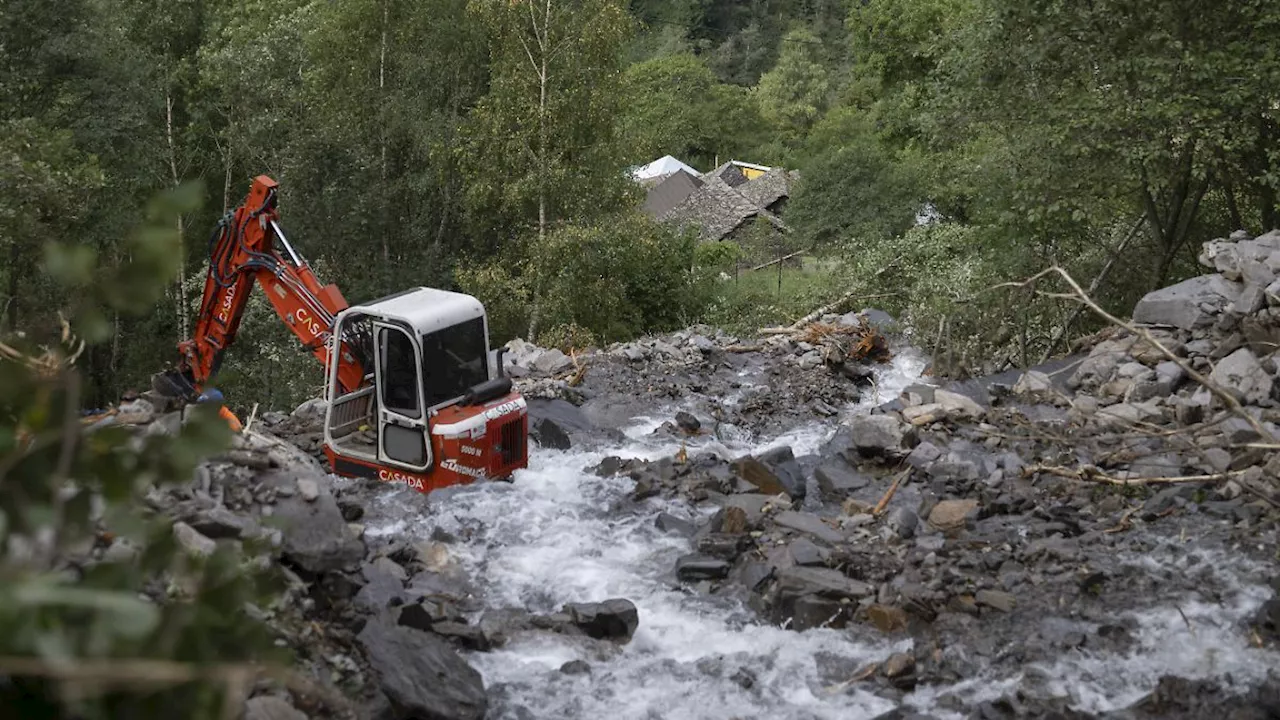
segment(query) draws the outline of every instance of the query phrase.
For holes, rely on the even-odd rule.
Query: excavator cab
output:
[[[309,353],[325,364],[327,406],[324,430],[324,449],[334,473],[406,484],[422,492],[481,479],[505,479],[527,464],[527,405],[502,372],[501,352],[489,349],[487,318],[481,302],[468,295],[420,286],[365,304],[350,306],[337,286],[322,284],[279,226],[278,183],[266,175],[255,176],[243,203],[219,220],[210,239],[210,257],[194,335],[178,343],[179,365],[153,377],[153,389],[163,395],[192,402],[210,387],[234,341],[253,287],[260,287],[278,315]]]
[[[384,481],[404,483],[422,492],[483,478],[504,479],[527,462],[527,404],[502,373],[501,352],[489,349],[487,319],[483,305],[473,296],[437,289],[419,287],[338,312],[328,346],[325,429],[325,450],[336,472],[344,475],[374,477]],[[368,370],[356,390],[344,392],[338,368],[357,365]],[[355,353],[361,357],[342,357],[341,353]]]

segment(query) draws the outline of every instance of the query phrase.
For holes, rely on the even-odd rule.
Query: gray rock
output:
[[[573,365],[572,360],[560,350],[556,349],[552,349],[544,352],[537,357],[532,363],[532,367],[542,373],[547,374],[556,374],[565,370]]]
[[[299,405],[292,413],[292,417],[306,423],[322,423],[327,409],[327,403],[321,398],[314,398],[306,401]]]
[[[1187,330],[1207,327],[1213,323],[1215,316],[1224,311],[1228,305],[1236,301],[1242,290],[1241,286],[1217,274],[1196,277],[1147,294],[1135,307],[1133,313],[1134,322],[1156,325],[1167,325]]]
[[[319,497],[320,491],[319,485],[314,478],[309,478],[301,477],[297,479],[297,487],[298,493],[303,500],[309,502],[313,502]]]
[[[1183,474],[1183,460],[1174,453],[1163,453],[1142,458],[1131,463],[1129,470],[1136,476],[1142,478],[1167,477],[1175,477]]]
[[[1241,348],[1220,361],[1210,375],[1210,380],[1233,393],[1241,401],[1250,404],[1259,404],[1270,397],[1273,379],[1262,367],[1254,353],[1247,348]]]
[[[821,548],[806,538],[801,537],[791,543],[788,548],[795,565],[806,566],[819,566],[824,565],[831,554],[829,550]]]
[[[172,528],[172,532],[180,547],[189,554],[199,557],[206,557],[215,553],[217,545],[215,541],[201,534],[189,525],[183,522],[175,522]]]
[[[777,590],[779,594],[806,595],[816,595],[836,600],[843,599],[856,599],[873,595],[876,589],[870,584],[849,578],[835,569],[795,566],[780,570],[777,575]]]
[[[615,598],[596,603],[578,603],[566,605],[563,610],[569,615],[573,623],[581,629],[589,636],[598,639],[615,639],[629,640],[638,626],[638,610],[630,600]]]
[[[662,512],[657,517],[655,521],[655,526],[660,530],[664,532],[691,537],[696,533],[697,529],[693,524],[668,513]]]
[[[282,556],[307,572],[320,573],[345,569],[358,563],[364,557],[364,544],[359,538],[353,536],[336,502],[329,493],[321,493],[315,501],[309,502],[297,496],[280,500],[275,507],[274,517],[283,534]],[[288,475],[276,470],[264,475],[277,486],[294,485]]]
[[[914,536],[919,523],[919,518],[917,514],[909,508],[903,507],[899,507],[889,514],[886,520],[886,525],[896,533],[900,538],[909,539]]]
[[[748,525],[756,525],[764,518],[764,508],[772,498],[772,496],[759,493],[743,493],[726,497],[722,504],[724,508],[740,508],[744,511]]]
[[[822,492],[829,497],[837,499],[842,498],[852,492],[867,486],[870,481],[868,477],[856,471],[839,458],[825,462],[814,471],[814,475]]]
[[[923,441],[916,446],[906,458],[906,462],[914,468],[922,470],[926,468],[940,457],[942,452],[937,446],[928,441]]]
[[[811,350],[799,358],[797,363],[801,369],[813,369],[819,367],[822,363],[822,354],[817,350]]]
[[[856,415],[849,423],[853,445],[861,454],[895,457],[905,455],[909,450],[909,446],[914,444],[914,433],[896,417],[890,414]]]
[[[188,523],[201,534],[214,540],[223,539],[242,539],[255,536],[260,533],[260,529],[253,521],[235,514],[223,506],[217,506],[189,518]]]
[[[935,393],[935,402],[940,405],[949,417],[957,418],[976,419],[981,417],[985,414],[985,410],[979,403],[965,395],[941,389],[937,389]]]
[[[1037,399],[1054,395],[1054,389],[1052,379],[1045,373],[1033,370],[1024,372],[1012,389],[1015,394],[1032,399]]]
[[[394,599],[403,602],[406,598],[403,581],[394,575],[388,572],[386,568],[375,565],[368,565],[362,570],[367,583],[356,593],[352,601],[356,608],[372,614],[376,614],[389,608]]]
[[[1178,389],[1187,377],[1187,373],[1178,364],[1171,361],[1165,361],[1158,364],[1155,369],[1157,380],[1162,386],[1162,392],[1166,395]]]
[[[1104,341],[1095,346],[1087,358],[1081,362],[1069,381],[1069,386],[1075,388],[1092,389],[1112,379],[1121,364],[1131,361],[1130,353],[1134,347],[1136,338],[1131,337]]]
[[[980,590],[976,594],[974,599],[977,605],[991,607],[1005,613],[1011,612],[1014,608],[1016,604],[1016,598],[1011,594],[1006,592],[993,590]]]
[[[675,419],[676,423],[679,428],[687,433],[693,434],[698,432],[702,426],[700,422],[693,414],[683,411],[676,413]]]
[[[384,615],[368,621],[357,638],[365,650],[370,665],[377,674],[380,686],[390,701],[397,720],[423,719],[442,720],[482,720],[487,712],[488,704],[482,677],[443,639],[413,628],[398,625]]]
[[[530,437],[536,441],[540,447],[562,450],[567,450],[571,448],[571,439],[564,429],[551,419],[543,417],[535,419],[530,425],[529,431]]]
[[[680,557],[676,564],[676,575],[679,580],[689,582],[707,579],[719,579],[727,577],[732,567],[730,563],[722,559],[700,554],[691,554]]]
[[[806,534],[829,543],[840,543],[846,538],[843,534],[826,524],[819,518],[813,514],[790,511],[784,511],[779,513],[774,517],[774,521],[778,526],[794,530],[801,533]]]
[[[307,720],[307,716],[295,708],[287,701],[281,698],[273,696],[261,696],[250,699],[245,705],[244,720]]]
[[[790,447],[784,446],[769,450],[754,457],[748,456],[735,461],[732,466],[735,473],[765,494],[772,495],[784,493],[793,498],[802,498],[806,493],[804,475],[795,459]]]
[[[1245,315],[1254,313],[1266,306],[1266,286],[1250,283],[1244,289],[1230,307],[1228,311]]]

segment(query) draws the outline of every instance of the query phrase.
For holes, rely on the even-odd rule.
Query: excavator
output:
[[[278,219],[278,183],[264,174],[255,177],[243,202],[217,222],[209,242],[210,256],[203,294],[192,337],[178,343],[179,362],[151,379],[155,392],[189,403],[220,394],[212,385],[235,338],[254,285],[260,286],[284,323],[325,367],[323,451],[334,474],[403,484],[422,493],[481,480],[509,480],[515,471],[527,466],[528,430],[527,403],[503,372],[503,348],[490,350],[486,310],[472,295],[418,286],[364,304],[350,305],[335,284],[322,285],[305,260],[288,241]]]

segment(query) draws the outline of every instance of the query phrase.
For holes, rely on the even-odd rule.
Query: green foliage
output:
[[[468,20],[484,29],[489,43],[489,90],[472,111],[459,147],[470,182],[466,189],[467,219],[482,248],[493,250],[534,229],[543,234],[554,223],[592,217],[626,205],[628,189],[613,122],[621,103],[622,49],[632,30],[632,22],[620,0],[576,0],[546,5],[545,11],[535,11],[530,5],[502,0],[471,0]]]
[[[701,321],[751,338],[762,327],[787,325],[843,293],[848,286],[849,275],[838,259],[828,256],[817,259],[808,259],[799,266],[790,263],[782,268],[780,285],[777,266],[752,272],[746,271],[728,279],[706,278],[702,289],[706,296]]]
[[[567,353],[571,351],[597,346],[598,342],[592,332],[574,323],[556,325],[543,334],[540,340],[542,346],[550,348],[557,348]]]
[[[50,241],[48,279],[80,302],[68,308],[72,326],[90,330],[78,340],[68,327],[57,345],[37,348],[25,338],[10,338],[0,349],[0,578],[0,671],[8,680],[0,690],[0,704],[24,718],[224,717],[229,695],[225,681],[202,670],[213,663],[285,660],[262,627],[242,614],[245,603],[267,603],[275,586],[270,579],[242,566],[238,551],[226,546],[207,558],[190,556],[178,547],[169,523],[141,512],[141,496],[150,487],[188,481],[202,456],[226,446],[230,430],[215,414],[199,411],[171,437],[162,433],[138,435],[121,426],[87,429],[80,419],[82,375],[74,363],[86,344],[95,343],[99,307],[128,314],[157,301],[177,270],[176,214],[192,211],[199,188],[184,187],[159,196],[125,246],[134,261],[100,268],[92,254]],[[95,562],[87,556],[106,530],[123,551]],[[156,666],[168,671],[169,679],[154,677]]]
[[[491,342],[495,346],[523,335],[528,327],[530,312],[530,296],[526,280],[511,269],[515,261],[504,255],[496,260],[485,262],[473,261],[461,264],[455,272],[455,281],[462,290],[477,297],[485,305]]]
[[[600,342],[608,343],[630,338],[640,332],[672,330],[697,314],[698,295],[692,271],[695,241],[692,235],[675,233],[634,212],[625,212],[588,224],[562,226],[548,234],[542,243],[533,245],[527,267],[517,277],[505,259],[460,271],[459,282],[464,289],[480,298],[491,316],[491,331],[497,344],[518,335],[535,309],[543,314],[547,326],[576,326]]]
[[[623,79],[625,101],[618,118],[620,140],[628,162],[639,164],[670,154],[697,168],[712,169],[717,158],[722,161],[745,155],[763,139],[763,121],[759,111],[743,88],[721,83],[703,61],[689,53],[662,57],[633,65],[627,69]]]
[[[887,240],[911,227],[927,196],[917,170],[910,162],[899,160],[856,110],[837,110],[815,130],[809,142],[812,158],[806,166],[788,207],[787,220],[801,235],[818,244],[842,243],[855,238],[865,243]]]
[[[804,29],[796,29],[785,35],[782,51],[774,67],[762,76],[755,90],[755,97],[762,115],[785,144],[798,144],[826,110],[831,100],[832,90],[827,70],[821,63],[821,40],[813,33]]]

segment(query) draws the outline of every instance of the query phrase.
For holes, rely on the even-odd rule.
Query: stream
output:
[[[1161,536],[1150,538],[1145,552],[1118,556],[1115,561],[1153,575],[1186,578],[1213,585],[1214,596],[1155,597],[1114,610],[1116,620],[1128,622],[1134,641],[1125,652],[1110,653],[1082,648],[1058,654],[1052,662],[985,671],[950,685],[922,685],[896,699],[831,680],[830,667],[861,668],[912,648],[912,639],[883,636],[868,626],[795,632],[761,623],[749,609],[684,588],[674,580],[674,561],[690,550],[690,540],[654,527],[660,511],[697,522],[699,511],[685,504],[654,499],[620,512],[634,483],[626,477],[601,478],[588,471],[608,455],[654,459],[677,452],[678,442],[648,436],[679,407],[657,407],[632,419],[620,446],[566,451],[533,448],[528,466],[512,482],[449,489],[432,495],[429,503],[406,503],[406,491],[381,493],[365,515],[368,535],[401,535],[418,542],[441,530],[466,539],[449,545],[449,554],[473,579],[489,608],[520,607],[536,612],[554,612],[566,603],[628,598],[639,608],[639,628],[630,642],[607,655],[573,637],[544,633],[517,637],[494,652],[468,653],[468,660],[481,672],[491,697],[490,719],[624,720],[768,718],[778,720],[874,718],[899,708],[935,718],[968,718],[978,704],[1020,691],[1059,697],[1080,711],[1103,713],[1128,706],[1150,691],[1164,673],[1246,685],[1260,681],[1280,658],[1249,646],[1238,625],[1268,597],[1265,569],[1229,549]],[[791,445],[797,455],[815,451],[835,430],[837,419],[800,426],[773,438],[743,438],[722,443],[736,456],[783,444]],[[925,363],[918,355],[903,353],[877,372],[877,394],[843,411],[864,412],[918,380]],[[1097,620],[1045,617],[1062,632],[1096,632]],[[590,673],[567,674],[559,668],[575,659],[587,662]]]

